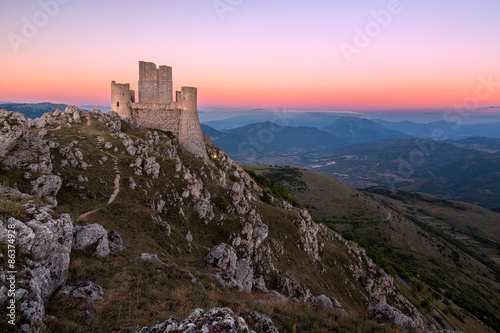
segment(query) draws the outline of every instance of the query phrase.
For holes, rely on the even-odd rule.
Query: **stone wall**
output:
[[[131,105],[132,123],[141,127],[159,129],[165,131],[169,131],[176,136],[179,137],[179,127],[182,109],[172,107],[172,104],[154,104],[134,103]]]

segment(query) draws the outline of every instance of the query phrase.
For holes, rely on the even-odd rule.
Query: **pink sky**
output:
[[[372,110],[445,109],[475,96],[482,77],[500,83],[500,44],[498,39],[500,2],[492,0],[395,1],[396,5],[389,5],[390,1],[303,1],[243,1],[222,14],[214,8],[214,1],[107,1],[55,0],[25,1],[5,0],[0,2],[0,50],[0,101],[23,102],[51,101],[72,104],[108,105],[110,101],[110,81],[130,82],[133,88],[137,87],[139,59],[173,66],[175,88],[185,85],[198,87],[200,108],[281,108],[368,111]],[[500,84],[493,84],[493,89],[479,99],[479,107],[500,105]],[[365,30],[372,27],[368,45],[355,44],[357,29]],[[41,25],[32,36],[23,35],[23,26],[36,22]],[[357,53],[347,58],[342,45],[357,47]],[[382,24],[376,23],[373,12],[386,19]],[[398,8],[392,14],[389,8]]]

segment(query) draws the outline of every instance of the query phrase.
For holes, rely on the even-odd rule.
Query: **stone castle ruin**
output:
[[[197,110],[197,87],[182,87],[180,91],[176,91],[175,102],[173,97],[172,67],[166,66],[157,67],[154,63],[139,61],[138,103],[135,99],[135,91],[130,89],[130,84],[122,84],[111,81],[111,96],[112,106],[111,110],[117,112],[120,117],[129,120],[132,125],[172,132],[177,138],[181,147],[198,157],[207,161],[208,157],[205,146],[205,137],[202,132]]]

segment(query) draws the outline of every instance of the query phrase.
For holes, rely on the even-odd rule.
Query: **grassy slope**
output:
[[[297,213],[259,202],[253,202],[269,227],[268,243],[271,238],[282,243],[285,251],[277,264],[278,268],[287,272],[299,282],[307,284],[315,295],[322,294],[335,297],[343,303],[349,315],[341,316],[329,311],[318,311],[305,304],[277,304],[269,300],[264,304],[256,304],[253,300],[267,297],[257,294],[242,294],[228,290],[221,290],[212,275],[212,269],[202,259],[209,248],[228,240],[229,235],[241,228],[240,221],[236,216],[217,210],[215,220],[207,226],[188,204],[185,208],[185,217],[179,216],[178,207],[167,205],[167,211],[159,216],[172,227],[171,236],[167,236],[163,227],[153,221],[153,203],[175,191],[181,194],[186,185],[181,172],[175,172],[175,161],[161,156],[157,157],[162,172],[158,180],[152,180],[150,176],[135,176],[129,165],[135,158],[126,154],[120,140],[115,139],[94,119],[90,127],[85,124],[73,124],[71,129],[50,130],[46,138],[64,145],[76,139],[86,161],[94,166],[86,170],[61,167],[61,156],[54,150],[54,173],[61,175],[64,184],[57,197],[59,203],[58,212],[68,212],[75,221],[82,213],[96,209],[97,211],[76,224],[100,223],[109,231],[117,231],[122,237],[128,250],[102,258],[92,257],[92,251],[72,251],[67,285],[83,281],[93,281],[105,289],[105,301],[91,306],[67,299],[47,301],[47,314],[56,318],[47,317],[48,332],[108,332],[162,322],[172,316],[182,319],[197,307],[229,306],[237,312],[244,309],[254,309],[271,316],[281,332],[291,332],[295,323],[299,332],[327,332],[338,331],[361,332],[393,332],[393,325],[381,326],[367,318],[365,297],[357,282],[342,269],[336,268],[339,263],[348,267],[351,259],[345,248],[338,243],[327,244],[322,252],[323,264],[319,265],[296,246],[297,228],[293,222]],[[121,177],[121,191],[113,203],[107,206],[107,200],[113,191],[114,171],[111,157],[102,166],[98,161],[105,153],[96,148],[98,135],[118,148],[118,152],[108,151],[117,158]],[[0,182],[29,189],[29,181],[24,179],[21,172],[0,173]],[[208,174],[215,169],[180,151],[181,161],[191,170],[203,170]],[[229,201],[227,189],[213,182],[206,186],[212,194],[224,197]],[[124,132],[134,139],[146,137],[147,130],[132,129],[124,125]],[[145,252],[158,254],[162,262],[138,260],[138,256]],[[185,238],[189,230],[194,238],[192,250],[188,248]],[[127,183],[131,176],[141,188],[132,191]],[[193,274],[204,287],[192,284],[189,273]],[[89,178],[89,182],[77,183],[78,175]],[[352,281],[339,289],[338,281]],[[77,184],[83,188],[66,187],[68,183]],[[270,283],[269,289],[276,288]],[[87,309],[91,316],[85,314]]]
[[[392,218],[388,221],[374,219],[370,222],[351,222],[347,219],[335,223],[338,230],[342,232],[352,231],[358,240],[366,242],[394,262],[404,267],[412,280],[425,282],[423,297],[432,296],[432,291],[444,290],[443,299],[433,298],[435,307],[455,328],[468,332],[488,331],[471,312],[480,317],[484,314],[491,325],[498,324],[500,309],[500,287],[494,280],[498,277],[497,273],[482,262],[435,233],[429,232],[413,222],[410,218],[416,215],[434,227],[448,229],[463,230],[459,237],[455,237],[458,243],[469,247],[472,243],[463,237],[465,231],[471,232],[479,230],[493,239],[497,237],[496,231],[498,227],[498,214],[477,206],[461,203],[450,203],[431,196],[418,195],[406,198],[405,203],[390,201],[394,204],[387,205],[388,197],[378,198],[392,214]],[[351,188],[347,192],[342,188],[346,186],[331,178],[306,171],[293,168],[294,172],[289,172],[289,167],[273,167],[266,165],[247,165],[244,167],[253,169],[270,177],[274,175],[306,205],[314,205],[316,209],[315,214],[326,219],[336,217],[331,215],[331,206],[313,204],[325,200],[323,191],[313,191],[317,188],[336,187],[338,192],[345,192],[344,200],[358,200],[365,195]],[[298,185],[303,188],[314,189],[303,196],[299,190],[292,188]],[[496,250],[484,245],[475,248],[483,253]],[[400,289],[411,297],[412,291],[401,284]],[[416,295],[412,301],[417,304],[422,300]],[[345,210],[342,206],[336,206],[343,214]],[[371,197],[376,193],[366,191]],[[451,301],[455,300],[463,309]],[[463,322],[458,320],[463,315]],[[479,259],[483,259],[478,251]]]
[[[265,164],[256,164],[252,165],[242,164],[243,168],[253,170],[270,178],[281,182],[291,194],[295,195],[300,202],[313,214],[323,219],[334,220],[378,220],[385,219],[387,214],[375,201],[362,193],[329,176],[319,174],[306,170],[293,167],[275,167]]]

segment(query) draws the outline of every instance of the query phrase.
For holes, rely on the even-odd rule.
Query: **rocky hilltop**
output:
[[[374,264],[363,248],[313,220],[307,210],[295,207],[264,192],[250,176],[221,150],[211,145],[205,147],[211,159],[204,161],[183,150],[171,133],[155,130],[134,128],[113,112],[105,114],[98,110],[84,112],[70,105],[65,110],[48,113],[37,119],[28,119],[19,113],[0,110],[0,214],[0,240],[2,252],[0,299],[8,315],[10,302],[14,300],[16,306],[13,326],[8,316],[1,316],[0,323],[3,330],[26,332],[60,331],[83,332],[273,332],[392,331],[396,329],[421,332],[435,329],[406,298],[397,292],[392,277]],[[9,244],[15,244],[14,269],[9,266]],[[9,294],[11,271],[15,271],[15,295]]]

